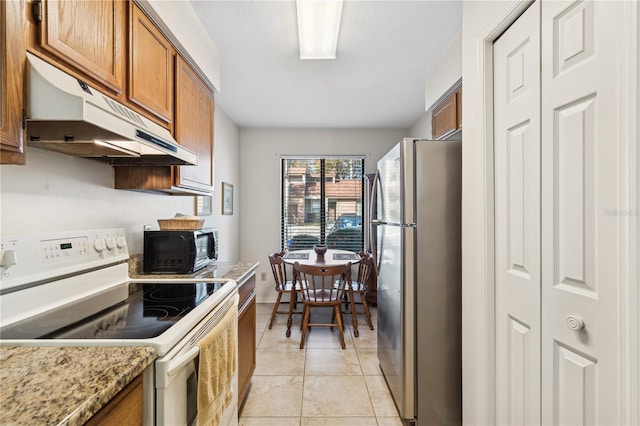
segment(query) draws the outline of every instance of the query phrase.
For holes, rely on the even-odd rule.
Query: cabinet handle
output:
[[[566,321],[567,319],[567,325],[571,330],[575,331],[579,331],[585,328],[585,324],[583,319],[581,317],[574,315],[568,315]]]

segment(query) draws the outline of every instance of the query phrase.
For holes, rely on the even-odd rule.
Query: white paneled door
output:
[[[619,224],[613,213],[619,204],[621,138],[619,127],[620,105],[618,89],[621,75],[616,68],[620,33],[616,29],[622,2],[584,1],[536,1],[494,43],[495,298],[496,420],[498,424],[590,425],[599,424],[620,424],[620,355],[622,340],[619,313],[624,302],[620,300],[619,250],[621,246]]]
[[[542,149],[542,387],[542,420],[544,424],[567,425],[621,424],[621,419],[617,417],[620,385],[619,359],[621,326],[618,321],[620,276],[617,272],[620,246],[618,222],[613,212],[618,205],[621,141],[617,87],[620,77],[616,65],[620,54],[617,29],[621,2],[592,1],[542,2],[542,75],[541,81]]]
[[[541,335],[540,312],[540,283],[541,275],[540,250],[540,4],[535,2],[494,44],[494,119],[495,191],[496,333],[496,418],[498,424],[533,425],[540,423],[540,340]]]

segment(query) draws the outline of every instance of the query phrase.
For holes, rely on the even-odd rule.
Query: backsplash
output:
[[[113,167],[94,160],[72,157],[27,146],[27,166],[0,165],[0,234],[11,234],[114,227],[126,228],[128,236],[130,254],[142,253],[143,225],[148,224],[157,227],[156,219],[173,217],[177,212],[189,215],[195,214],[195,198],[191,196],[171,196],[113,189]],[[239,215],[222,216],[220,212],[220,181],[234,182],[236,191],[240,191],[237,179],[239,161],[230,162],[218,161],[216,165],[216,191],[213,195],[213,215],[205,216],[205,227],[219,228],[221,260],[238,260],[239,252]],[[221,152],[221,156],[238,157],[238,128],[217,107],[215,120],[216,132],[215,153]]]

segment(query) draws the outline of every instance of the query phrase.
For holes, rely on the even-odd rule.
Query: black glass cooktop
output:
[[[77,312],[73,305],[60,309],[35,316],[3,328],[0,332],[0,339],[140,339],[156,337],[168,329],[223,286],[225,282],[203,283],[158,284],[154,283],[132,283],[128,298],[97,313],[79,318]]]

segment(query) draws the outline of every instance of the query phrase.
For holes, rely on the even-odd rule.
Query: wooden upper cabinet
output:
[[[441,101],[432,109],[432,139],[440,139],[445,138],[461,128],[461,86],[459,88]]]
[[[160,119],[162,124],[170,128],[169,124],[173,123],[174,111],[174,75],[176,51],[169,42],[153,23],[135,3],[130,1],[130,38],[129,61],[129,100]]]
[[[115,189],[124,189],[166,193],[176,195],[209,195],[214,191],[213,182],[214,102],[213,91],[181,57],[177,55],[176,90],[176,106],[175,137],[180,144],[198,154],[198,166],[157,166],[133,167],[129,166],[115,167]]]
[[[42,7],[42,21],[39,25],[40,29],[40,47],[46,52],[66,64],[71,66],[116,94],[122,93],[124,89],[125,65],[126,15],[126,2],[118,0],[82,1],[66,1],[46,0],[40,3],[36,2],[34,7]]]
[[[185,60],[178,56],[177,61],[176,90],[176,116],[175,133],[177,141],[182,145],[198,154],[198,166],[177,166],[176,179],[176,185],[213,191],[213,167],[214,97],[213,92],[188,64]]]
[[[12,1],[2,1],[0,5],[0,164],[25,164],[24,145],[24,132],[22,126],[22,113],[24,106],[24,69],[25,59],[24,50],[23,15],[25,8],[25,0],[16,0]]]

